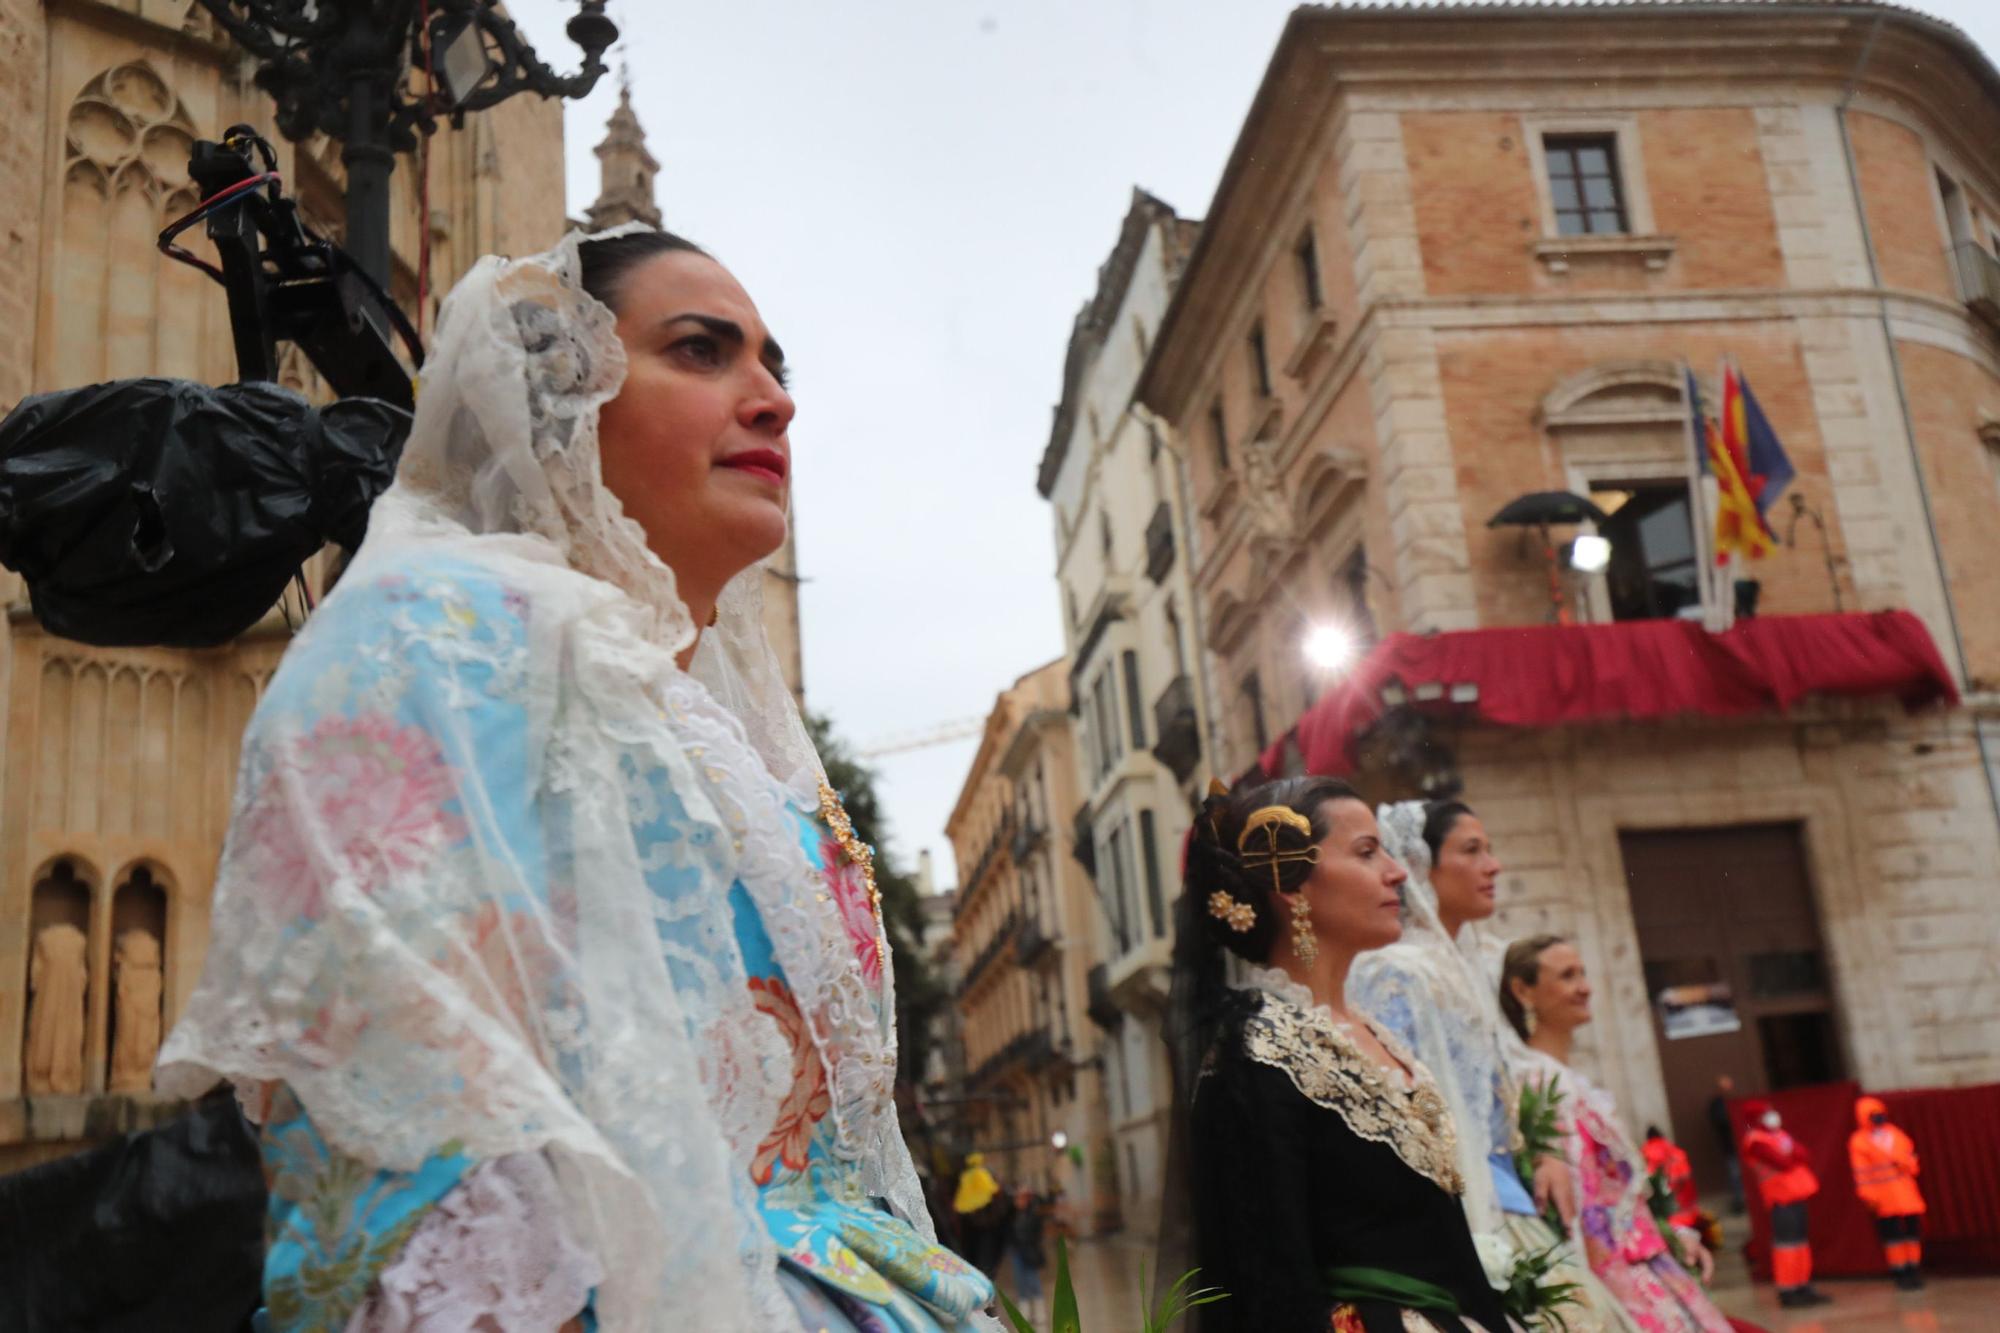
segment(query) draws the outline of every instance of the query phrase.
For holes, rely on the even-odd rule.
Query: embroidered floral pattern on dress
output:
[[[753,1161],[752,1178],[760,1186],[771,1184],[780,1165],[788,1172],[802,1171],[807,1164],[807,1149],[815,1128],[830,1109],[830,1097],[824,1070],[791,990],[780,978],[752,977],[748,983],[758,1010],[774,1018],[792,1053],[792,1082],[772,1129],[759,1146]]]
[[[882,975],[880,932],[865,868],[848,859],[845,849],[835,837],[827,836],[819,849],[824,878],[865,979],[872,985],[879,985]]]
[[[1389,1146],[1408,1166],[1456,1196],[1464,1191],[1464,1182],[1456,1163],[1457,1141],[1447,1110],[1427,1072],[1391,1037],[1370,1025],[1370,1030],[1415,1076],[1412,1084],[1404,1087],[1371,1059],[1333,1022],[1323,1005],[1310,1011],[1267,991],[1262,993],[1260,1008],[1244,1025],[1244,1050],[1254,1060],[1285,1073],[1304,1097],[1337,1114],[1358,1137]]]
[[[322,884],[339,875],[410,873],[465,835],[464,824],[447,804],[456,796],[452,772],[435,740],[420,728],[402,725],[386,715],[327,716],[294,743],[276,768],[263,776],[267,788],[253,803],[240,835],[245,844],[239,854],[255,857],[268,875],[266,886],[282,910],[307,919],[320,915]],[[345,833],[345,840],[333,845],[301,839],[284,805],[299,773],[312,774],[311,789],[322,826]]]

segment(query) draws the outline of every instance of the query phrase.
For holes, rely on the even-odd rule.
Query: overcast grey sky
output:
[[[1050,514],[1034,488],[1071,322],[1114,240],[1135,184],[1201,217],[1292,3],[1275,0],[732,0],[728,4],[613,0],[639,115],[661,167],[658,196],[668,224],[713,250],[744,282],[796,368],[795,479],[808,702],[855,743],[987,712],[998,690],[1062,652]],[[954,882],[944,826],[977,744],[969,741],[882,759],[878,764],[894,854],[909,865],[923,846],[938,854],[940,884]],[[567,111],[568,201],[575,216],[597,195],[596,145],[617,96],[615,77]],[[552,65],[574,67],[574,49],[561,34],[574,0],[511,0],[510,7]],[[2000,48],[2000,0],[1928,0],[1913,7],[1956,22],[1990,53]]]

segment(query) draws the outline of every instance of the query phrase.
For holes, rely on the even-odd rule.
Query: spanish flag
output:
[[[1763,514],[1792,476],[1791,466],[1768,422],[1733,366],[1724,366],[1722,417],[1720,423],[1707,420],[1692,371],[1687,371],[1688,404],[1702,472],[1716,477],[1717,499],[1713,548],[1718,566],[1736,554],[1755,560],[1770,554],[1777,544]],[[1758,474],[1751,471],[1753,420],[1767,473]]]
[[[1732,364],[1724,368],[1724,397],[1721,426],[1725,443],[1740,467],[1761,521],[1769,533],[1768,513],[1795,476],[1794,468],[1745,378]]]

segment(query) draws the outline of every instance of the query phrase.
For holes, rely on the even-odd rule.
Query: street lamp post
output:
[[[389,287],[389,182],[396,152],[414,150],[418,133],[432,134],[442,113],[461,126],[466,112],[487,108],[525,90],[547,97],[578,98],[587,94],[606,70],[602,57],[617,38],[617,28],[605,12],[607,0],[584,0],[565,30],[585,56],[576,74],[561,76],[541,60],[494,0],[199,0],[236,42],[260,62],[255,82],[276,101],[278,130],[295,143],[319,132],[341,140],[347,179],[345,248],[364,272]],[[414,65],[435,70],[436,88],[416,97],[404,87],[404,71]]]

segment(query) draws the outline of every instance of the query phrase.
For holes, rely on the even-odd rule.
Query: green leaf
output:
[[[1014,1333],[1037,1333],[1032,1325],[1002,1290],[995,1286],[995,1292],[1004,1311],[1014,1328]]]
[[[1066,1239],[1058,1235],[1056,1244],[1057,1266],[1056,1276],[1051,1298],[1051,1333],[1081,1333],[1080,1313],[1068,1266]]]

